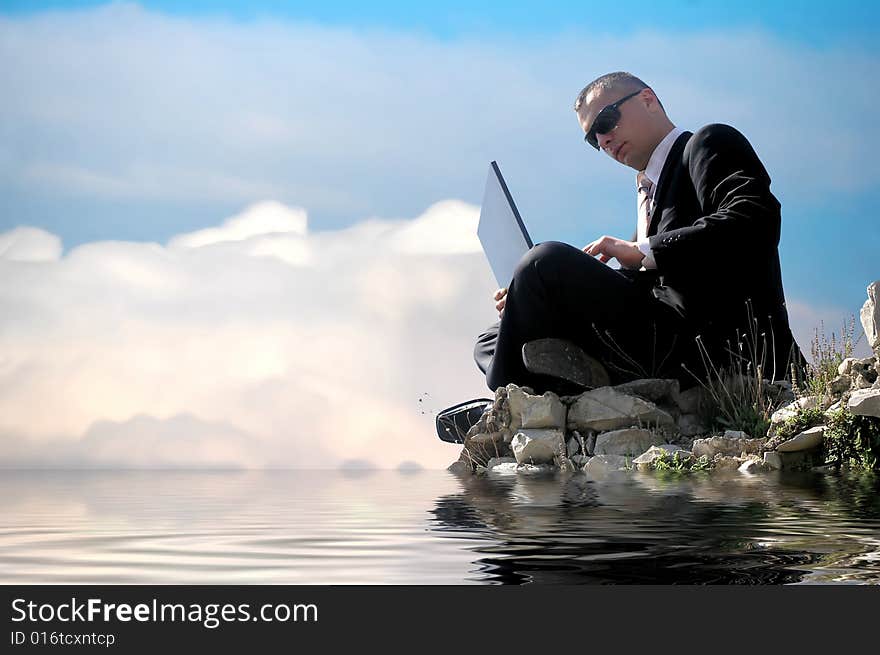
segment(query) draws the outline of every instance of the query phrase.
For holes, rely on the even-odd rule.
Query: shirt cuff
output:
[[[637,241],[636,244],[641,252],[644,254],[644,258],[641,263],[645,269],[656,269],[657,267],[648,238]]]

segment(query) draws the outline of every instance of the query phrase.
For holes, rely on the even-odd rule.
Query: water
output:
[[[880,487],[876,477],[839,477],[825,473],[711,476],[705,474],[678,480],[625,472],[599,481],[582,475],[547,477],[528,476],[459,478],[442,470],[405,473],[392,471],[348,472],[311,470],[258,472],[10,471],[0,472],[0,583],[412,584],[639,583],[877,583],[880,579]]]

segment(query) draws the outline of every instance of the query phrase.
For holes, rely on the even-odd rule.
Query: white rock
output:
[[[749,459],[744,462],[738,467],[739,472],[749,474],[753,474],[761,472],[765,469],[761,462],[755,459]]]
[[[493,475],[516,475],[518,465],[515,460],[512,462],[505,462],[489,467],[489,473]]]
[[[799,409],[812,409],[820,406],[820,398],[817,396],[806,396],[795,401],[775,411],[771,417],[771,424],[777,424],[795,416]]]
[[[629,428],[600,433],[597,437],[594,451],[596,455],[628,455],[633,456],[644,452],[653,445],[658,445],[664,442],[662,437],[649,430],[637,428]]]
[[[880,389],[861,389],[852,393],[847,404],[847,409],[855,415],[871,416],[880,418]]]
[[[861,324],[867,337],[868,344],[880,357],[880,279],[869,284],[867,288],[867,292],[868,298],[861,308],[860,315]]]
[[[518,463],[540,464],[552,461],[555,456],[565,453],[564,434],[561,430],[541,429],[524,429],[519,431],[512,437],[511,448]]]
[[[566,409],[557,395],[552,392],[546,392],[541,396],[532,395],[524,392],[520,387],[512,384],[507,386],[508,392],[508,406],[511,417],[511,427],[515,430],[522,428],[530,429],[539,428],[549,428],[564,429],[566,422]]]
[[[490,470],[497,466],[511,463],[516,465],[516,459],[513,457],[494,457],[489,459],[485,467]]]
[[[749,435],[743,431],[728,430],[724,431],[723,437],[730,439],[749,439],[751,435]]]
[[[826,426],[820,425],[808,429],[777,446],[776,450],[780,452],[793,452],[813,449],[822,443]]]
[[[582,393],[568,410],[568,424],[570,428],[579,430],[590,429],[603,431],[638,425],[651,426],[674,426],[674,421],[669,414],[661,410],[654,404],[639,398],[622,393],[610,387],[603,387]]]

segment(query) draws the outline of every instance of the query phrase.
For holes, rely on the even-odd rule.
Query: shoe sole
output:
[[[547,338],[528,342],[522,346],[522,356],[525,367],[530,373],[549,376],[561,379],[586,389],[591,389],[610,385],[610,378],[606,369],[599,361],[583,352],[581,348],[565,340],[552,338]]]

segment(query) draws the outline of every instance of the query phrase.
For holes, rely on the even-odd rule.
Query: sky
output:
[[[493,280],[474,234],[489,161],[497,159],[534,241],[559,240],[582,246],[603,234],[629,238],[636,227],[634,173],[585,146],[571,105],[584,84],[605,71],[630,69],[654,88],[675,124],[692,130],[710,122],[730,123],[748,137],[768,170],[784,213],[779,257],[794,334],[808,358],[813,329],[823,322],[827,336],[860,310],[868,283],[880,277],[880,234],[872,191],[880,134],[874,118],[879,47],[869,3],[654,2],[619,5],[604,3],[469,3],[143,2],[0,2],[0,294],[0,455],[9,464],[131,466],[334,466],[357,459],[388,468],[409,460],[434,469],[445,466],[459,454],[433,434],[433,412],[488,391],[470,356],[474,338],[492,319]]]

